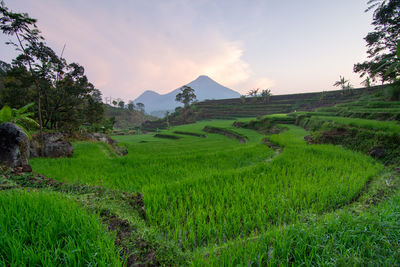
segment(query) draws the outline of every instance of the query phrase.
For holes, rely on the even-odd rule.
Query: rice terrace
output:
[[[298,91],[284,91],[285,81],[276,76],[276,85],[259,88],[249,80],[230,84],[235,90],[225,87],[203,74],[193,81],[165,94],[147,90],[133,100],[102,96],[111,93],[123,95],[127,77],[111,71],[113,60],[105,64],[90,57],[104,44],[85,50],[87,39],[83,38],[80,48],[74,48],[74,40],[68,27],[63,29],[71,39],[63,46],[61,54],[50,48],[38,26],[55,39],[48,42],[54,47],[61,43],[44,13],[57,25],[64,17],[80,25],[100,41],[105,40],[80,13],[72,3],[38,1],[37,8],[23,0],[0,2],[0,27],[6,44],[1,48],[0,73],[0,266],[400,266],[400,0],[371,0],[351,4],[372,16],[372,28],[365,38],[368,56],[354,66],[353,71],[362,77],[361,87],[356,88],[343,76],[327,83],[337,88],[314,90],[303,90],[300,81]],[[138,31],[140,41],[126,35],[140,56],[133,58],[140,62],[146,53],[159,52],[159,66],[141,62],[136,68],[116,51],[127,47],[103,47],[118,58],[121,71],[136,70],[128,75],[139,85],[144,78],[160,79],[170,87],[169,80],[157,76],[160,71],[184,77],[194,65],[196,71],[221,69],[218,58],[204,68],[196,64],[209,54],[200,52],[193,60],[182,46],[177,47],[166,41],[169,61],[173,56],[187,56],[183,70],[179,67],[182,62],[165,63],[161,46],[164,39],[155,33],[164,31],[163,24],[171,28],[166,37],[182,34],[192,38],[191,29],[198,29],[200,42],[205,32],[204,49],[212,51],[214,35],[197,27],[198,20],[208,26],[195,12],[210,11],[209,18],[229,32],[238,22],[230,16],[252,11],[256,21],[259,13],[253,10],[284,8],[277,4],[248,3],[249,7],[236,3],[229,7],[210,1],[182,5],[179,1],[147,4],[134,1],[126,5],[118,3],[108,11],[123,17],[128,8],[137,15],[136,22],[149,32]],[[193,12],[192,25],[175,25],[170,13],[180,10]],[[215,72],[215,76],[229,84],[228,78],[239,77],[242,62],[235,62],[232,72]],[[95,8],[88,16],[95,20],[104,10],[102,1],[82,5]],[[116,17],[109,27],[102,24],[104,32],[125,30],[112,23],[133,23]],[[153,27],[157,27],[153,36],[161,44],[143,45]],[[88,73],[79,63],[67,63],[80,54]],[[47,12],[48,8],[66,10],[61,17]],[[113,76],[114,89],[107,91],[106,80]],[[159,14],[152,24],[143,14]],[[212,12],[227,12],[223,22]],[[111,75],[96,76],[103,68],[109,70]],[[40,20],[31,17],[20,7],[25,7]],[[188,42],[191,51],[197,51],[197,44]],[[235,34],[241,37],[241,28],[235,28]],[[106,44],[122,40],[116,36]],[[324,3],[314,6],[323,12]],[[133,84],[129,97],[136,95]],[[145,81],[147,87],[160,85]]]

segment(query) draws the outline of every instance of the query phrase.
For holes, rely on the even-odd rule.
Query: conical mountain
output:
[[[144,104],[146,112],[156,115],[162,116],[167,111],[172,111],[177,107],[183,105],[175,100],[176,95],[180,92],[180,88],[178,88],[166,94],[159,94],[153,91],[146,91],[132,102],[136,103],[135,104],[140,102]],[[186,85],[194,89],[197,97],[197,100],[202,101],[208,99],[219,99],[236,98],[241,97],[239,93],[216,82],[207,76],[201,75],[196,79]]]

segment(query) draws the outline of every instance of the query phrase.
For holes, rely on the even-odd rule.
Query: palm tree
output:
[[[345,77],[340,76],[340,80],[337,81],[332,85],[338,87],[340,86],[342,90],[346,89],[346,83],[349,83],[349,81],[344,78]]]
[[[367,89],[371,87],[372,86],[372,82],[369,76],[367,76],[367,78],[362,82],[362,86],[363,84]]]
[[[252,96],[256,97],[258,94],[259,88],[255,89],[253,89],[248,92],[248,96]]]
[[[261,91],[261,96],[262,96],[265,103],[268,103],[272,94],[270,89],[265,89]]]

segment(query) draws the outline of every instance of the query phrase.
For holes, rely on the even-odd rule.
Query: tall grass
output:
[[[340,124],[344,124],[356,127],[368,129],[372,130],[376,130],[387,131],[395,133],[400,133],[400,125],[395,121],[386,121],[370,120],[366,119],[350,118],[343,117],[317,116],[312,116],[313,119],[328,121],[332,121]]]
[[[106,232],[97,216],[87,213],[71,201],[54,193],[42,193],[19,191],[2,191],[0,195],[0,266],[122,266],[114,244],[114,239],[112,235]]]
[[[119,136],[115,138],[128,146],[129,154],[124,157],[110,157],[98,144],[82,142],[74,143],[76,153],[73,158],[61,159],[35,159],[31,162],[35,170],[44,174],[65,182],[80,182],[125,190],[143,192],[147,223],[159,230],[160,235],[179,244],[183,248],[196,251],[204,247],[223,246],[227,244],[239,244],[248,238],[256,243],[253,247],[244,246],[243,250],[226,250],[232,253],[240,253],[238,257],[222,253],[220,257],[216,255],[210,258],[210,263],[218,265],[247,264],[257,264],[264,265],[270,257],[268,244],[278,238],[278,234],[272,235],[276,229],[301,222],[308,216],[320,215],[349,203],[358,197],[369,180],[383,169],[382,165],[365,155],[331,145],[307,145],[304,140],[305,130],[296,126],[284,125],[289,129],[281,134],[269,136],[270,141],[284,147],[283,153],[271,159],[273,151],[261,143],[264,136],[255,131],[235,128],[235,131],[248,137],[250,142],[243,144],[218,134],[207,134],[207,138],[200,138],[193,136],[182,136],[180,140],[157,139],[151,135]],[[231,129],[232,121],[205,121],[194,124],[179,126],[163,132],[169,134],[176,130],[198,133],[207,125]],[[282,254],[277,250],[278,246],[273,247],[275,255],[284,255],[284,249],[294,245],[284,236],[282,240]]]
[[[74,143],[75,153],[72,158],[46,159],[42,158],[31,159],[31,164],[35,171],[64,182],[82,183],[93,184],[126,191],[141,191],[143,186],[154,184],[166,184],[188,178],[202,177],[229,170],[247,166],[261,162],[272,155],[272,151],[260,143],[263,136],[255,131],[242,129],[234,129],[249,137],[249,142],[241,145],[238,141],[216,134],[208,134],[207,138],[200,138],[193,136],[184,136],[179,140],[172,140],[156,138],[152,135],[118,136],[119,140],[127,145],[129,153],[124,157],[109,157],[98,144],[85,142]],[[208,123],[214,125],[231,127],[232,121],[209,121],[187,126],[175,127],[164,133],[171,133],[176,130],[182,130],[202,133],[201,128]]]
[[[271,136],[270,140],[286,147],[284,152],[268,164],[260,163],[249,167],[197,178],[191,178],[164,185],[157,184],[144,187],[145,203],[149,222],[159,227],[167,237],[175,240],[185,247],[191,248],[224,242],[230,240],[267,231],[271,225],[276,225],[295,222],[300,215],[305,212],[319,213],[336,208],[353,200],[364,187],[365,183],[373,176],[377,174],[382,167],[367,156],[330,145],[316,145],[308,146],[303,140],[306,131],[297,127],[290,127],[290,130],[278,135]]]
[[[298,223],[284,227],[272,228],[258,238],[238,240],[222,247],[210,247],[196,251],[192,261],[192,266],[236,266],[240,265],[255,266],[377,266],[400,266],[400,260],[400,209],[400,194],[398,193],[389,201],[360,214],[352,214],[345,210],[338,213],[329,214],[319,219],[311,218],[309,223]]]

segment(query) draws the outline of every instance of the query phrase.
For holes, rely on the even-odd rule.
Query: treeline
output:
[[[104,107],[101,93],[87,78],[83,67],[77,63],[67,63],[62,52],[59,56],[48,46],[36,25],[36,19],[30,18],[28,14],[11,12],[2,2],[0,6],[0,30],[11,39],[6,44],[14,48],[19,53],[10,64],[0,61],[0,108],[5,105],[15,108],[19,108],[29,103],[34,103],[34,118],[40,125],[40,129],[72,131],[84,128],[95,130],[112,127],[112,120],[104,120]]]

